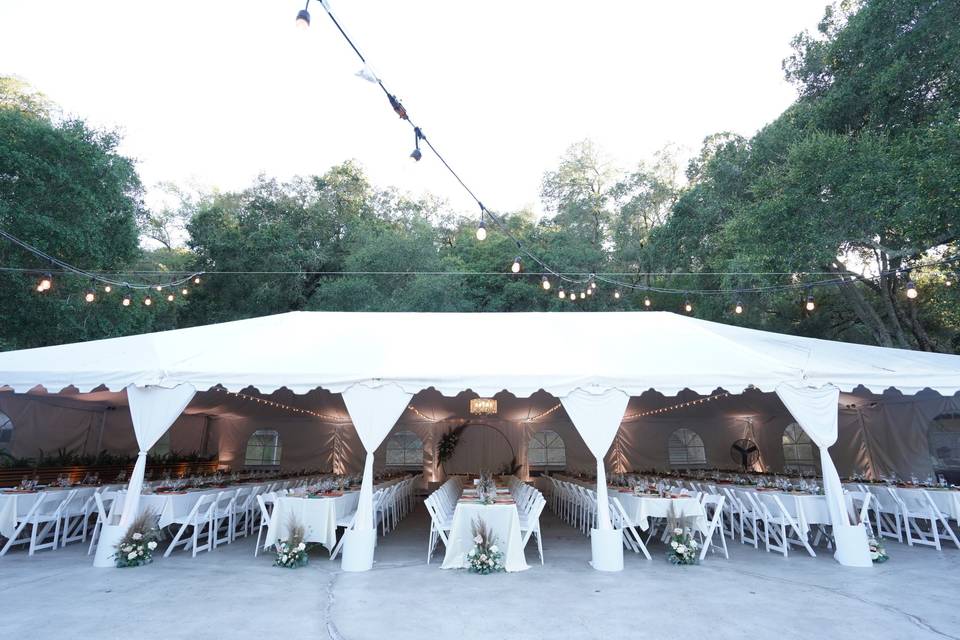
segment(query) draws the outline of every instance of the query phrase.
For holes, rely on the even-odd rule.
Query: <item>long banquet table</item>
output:
[[[649,518],[675,518],[682,521],[685,525],[702,532],[707,532],[707,515],[703,506],[696,498],[689,496],[663,497],[652,495],[635,495],[631,492],[610,491],[609,495],[618,499],[630,520],[634,522],[643,530],[647,530],[649,526]]]
[[[356,509],[359,499],[359,490],[344,492],[340,495],[327,497],[313,497],[279,496],[275,502],[264,545],[269,546],[280,540],[287,539],[292,518],[305,527],[305,541],[320,543],[332,552],[336,544],[337,521]]]
[[[467,553],[474,547],[473,522],[479,518],[488,526],[496,539],[496,544],[504,554],[504,567],[507,572],[523,571],[529,568],[525,560],[520,529],[519,514],[515,503],[504,501],[489,505],[482,504],[472,499],[462,499],[456,504],[442,569],[468,568]]]
[[[95,491],[97,487],[88,486],[84,487],[60,488],[48,488],[35,491],[6,490],[0,492],[0,536],[7,538],[12,537],[16,529],[17,520],[27,515],[41,495],[48,495],[46,499],[51,505],[57,504],[66,498],[67,492],[73,489],[77,490],[75,497],[78,505],[82,505]]]

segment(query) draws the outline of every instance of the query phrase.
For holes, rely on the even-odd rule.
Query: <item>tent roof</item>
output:
[[[294,312],[219,324],[103,340],[0,353],[0,383],[21,392],[40,386],[53,393],[73,386],[82,393],[101,387],[117,392],[130,384],[172,386],[186,382],[203,391],[219,385],[235,392],[251,386],[266,394],[283,387],[300,394],[321,387],[336,394],[357,383],[395,383],[412,393],[432,387],[448,396],[469,389],[486,396],[504,390],[523,398],[541,389],[561,398],[577,388],[600,390],[616,388],[636,397],[651,388],[671,396],[686,388],[706,395],[719,387],[736,394],[751,386],[769,392],[783,382],[816,386],[832,383],[848,392],[859,385],[877,393],[891,387],[910,394],[925,388],[951,394],[960,390],[960,357],[796,337],[723,325],[665,312],[567,313],[382,313]]]

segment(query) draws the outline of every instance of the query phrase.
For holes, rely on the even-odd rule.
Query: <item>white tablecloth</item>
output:
[[[357,508],[359,497],[359,491],[347,491],[342,496],[326,498],[287,497],[279,497],[274,506],[270,525],[264,543],[266,547],[280,540],[288,538],[291,515],[305,527],[305,541],[310,542],[318,542],[331,551],[335,546],[337,541],[336,532],[338,519],[347,515]]]
[[[946,489],[928,488],[926,490],[939,510],[946,518],[960,521],[960,491]],[[924,489],[914,489],[898,488],[897,491],[904,493],[915,493],[918,500],[923,498],[919,493]]]
[[[148,510],[159,516],[158,526],[162,528],[167,527],[178,519],[182,520],[187,517],[201,496],[209,494],[215,496],[222,491],[235,491],[235,488],[219,489],[193,490],[182,492],[170,492],[140,495],[139,510],[141,514]]]
[[[684,519],[684,524],[696,530],[703,532],[707,529],[707,518],[705,510],[698,500],[692,497],[672,498],[663,498],[651,496],[636,496],[629,493],[615,492],[611,491],[609,496],[618,498],[628,517],[643,530],[647,530],[649,526],[648,519],[652,517],[659,518],[667,518],[671,516],[671,508],[673,517]]]
[[[468,568],[467,553],[474,547],[472,523],[476,518],[480,518],[491,530],[496,539],[496,543],[504,554],[504,563],[506,572],[514,572],[528,569],[523,552],[518,511],[515,504],[502,504],[484,505],[477,503],[457,503],[455,510],[442,569]]]

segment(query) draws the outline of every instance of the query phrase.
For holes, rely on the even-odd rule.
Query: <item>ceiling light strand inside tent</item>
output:
[[[545,411],[537,415],[526,418],[521,422],[525,423],[531,423],[541,419],[548,416],[557,411],[562,407],[562,403],[558,403],[553,406]]]
[[[253,402],[262,405],[271,407],[303,415],[307,415],[321,419],[325,421],[340,424],[352,423],[349,417],[329,415],[269,400],[258,396],[254,396],[236,392],[224,391],[226,395]]]
[[[680,409],[699,405],[723,398],[729,397],[731,394],[725,392],[669,406],[624,416],[622,422],[625,422],[653,415],[657,415]]]

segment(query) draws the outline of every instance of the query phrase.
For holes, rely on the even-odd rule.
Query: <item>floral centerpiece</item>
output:
[[[485,470],[480,472],[479,479],[476,486],[478,501],[484,504],[494,504],[496,497],[496,483],[491,473]]]
[[[884,547],[880,541],[872,535],[872,532],[868,532],[868,543],[870,555],[872,562],[878,564],[885,562],[889,559]]]
[[[152,554],[156,549],[158,545],[159,532],[154,525],[156,515],[148,509],[138,516],[131,524],[127,532],[116,546],[114,556],[116,567],[121,568],[142,566],[152,562]]]
[[[305,528],[295,517],[291,517],[288,526],[288,539],[275,543],[275,555],[274,566],[293,569],[308,565],[307,546],[305,542]]]
[[[669,549],[667,555],[668,560],[671,564],[678,565],[690,565],[697,564],[699,544],[693,538],[689,531],[678,527],[674,529],[669,542]]]
[[[496,537],[482,519],[478,518],[472,524],[474,547],[466,554],[470,572],[484,575],[497,572],[505,571],[503,552],[498,547]]]

